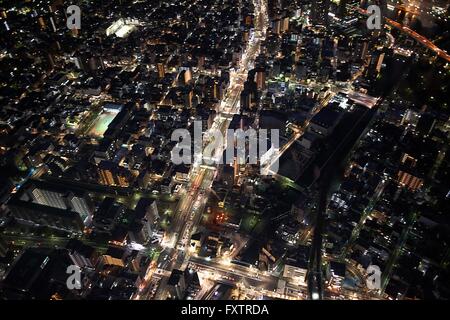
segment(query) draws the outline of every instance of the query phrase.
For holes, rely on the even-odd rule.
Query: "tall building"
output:
[[[192,76],[191,72],[189,68],[183,68],[180,72],[178,76],[178,81],[180,85],[185,85],[189,84],[192,78]]]
[[[5,9],[3,8],[1,9],[0,10],[0,17],[5,18],[3,19],[7,19],[7,13]]]
[[[159,62],[158,64],[157,62],[157,66],[158,76],[159,78],[163,78],[165,75],[165,67],[163,63]]]
[[[38,188],[33,185],[32,187],[31,185],[29,192],[31,193],[32,197],[34,203],[37,203],[42,205],[54,207],[54,208],[67,209],[67,206],[60,192],[56,192],[52,190]]]
[[[221,99],[222,97],[223,89],[222,84],[221,84],[219,79],[215,78],[208,78],[206,85],[206,92],[207,96],[213,99]]]
[[[46,24],[44,18],[45,17],[40,16],[39,18],[38,16],[38,21],[39,27],[42,31],[43,30],[46,28]]]
[[[400,185],[409,189],[413,191],[415,191],[421,188],[423,184],[424,180],[420,178],[415,176],[414,175],[404,171],[400,170],[397,174],[397,181]]]
[[[281,21],[282,20],[278,19],[272,22],[272,29],[275,34],[280,34],[281,32]]]
[[[251,26],[253,22],[253,16],[249,15],[246,15],[244,18],[244,24],[247,26]]]
[[[328,266],[329,270],[328,271],[328,275],[330,278],[330,285],[338,288],[342,287],[345,278],[346,270],[346,264],[333,261],[330,261],[330,263]]]
[[[184,75],[184,82],[185,84],[189,84],[191,82],[192,78],[192,74],[190,69],[186,69],[188,70],[185,70]]]
[[[239,177],[239,165],[236,157],[234,157],[233,164],[234,175],[233,176],[233,184],[236,185],[237,185]]]
[[[385,54],[385,53],[381,51],[377,51],[372,54],[369,66],[367,69],[367,75],[370,77],[376,77],[381,71],[383,65]]]
[[[283,18],[274,20],[272,23],[272,29],[274,33],[279,34],[283,33],[289,30],[289,17],[285,17]]]
[[[251,94],[248,90],[244,90],[241,92],[240,99],[240,105],[243,111],[244,110],[248,110],[250,109],[252,104]]]
[[[200,55],[199,57],[198,55],[197,62],[197,68],[201,70],[205,69],[204,68],[205,62],[205,56]]]
[[[257,100],[257,85],[255,82],[251,81],[246,81],[244,85],[244,89],[241,93],[240,98],[240,103],[242,110],[251,110],[255,108]]]
[[[331,1],[329,0],[314,0],[312,4],[311,11],[311,23],[314,25],[324,25],[324,26],[328,24],[328,15]]]
[[[129,187],[133,179],[131,172],[127,169],[123,167],[119,166],[115,163],[110,161],[101,161],[99,165],[98,164],[99,182],[101,184],[110,186],[114,186]]]
[[[186,268],[184,272],[184,277],[186,288],[187,295],[187,299],[189,299],[189,297],[195,297],[197,293],[201,290],[201,285],[200,280],[198,274],[194,269]]]
[[[95,213],[93,220],[93,225],[95,232],[103,234],[111,235],[114,230],[119,219],[124,216],[126,210],[125,206],[119,203],[116,203],[114,199],[110,197],[106,197],[101,203]]]
[[[194,94],[192,89],[188,89],[190,90],[187,90],[183,93],[184,105],[185,108],[189,108],[189,109],[193,108],[193,100]]]
[[[376,66],[375,68],[378,73],[380,72],[382,67],[383,61],[384,61],[385,53],[381,53],[377,58],[376,62]]]
[[[364,40],[359,40],[361,41],[355,41],[354,45],[353,46],[354,50],[353,51],[353,58],[356,60],[365,60],[368,53],[368,50],[369,46],[368,41]]]
[[[38,181],[34,181],[25,185],[9,200],[7,205],[10,210],[11,214],[18,222],[38,227],[44,226],[53,229],[73,233],[81,233],[86,225],[90,224],[93,215],[94,207],[92,202],[87,193],[81,192],[74,190],[67,190],[66,186],[61,186],[57,184]]]
[[[156,201],[146,198],[141,198],[137,204],[134,211],[136,224],[139,226],[137,231],[133,236],[135,237],[131,241],[142,243],[146,243],[151,240],[154,235],[158,232],[159,220],[160,219],[157,206]]]

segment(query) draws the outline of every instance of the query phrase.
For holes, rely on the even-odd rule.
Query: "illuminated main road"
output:
[[[199,224],[209,195],[209,191],[216,173],[216,167],[205,166],[200,163],[194,163],[189,174],[189,181],[186,187],[181,190],[182,196],[176,212],[170,231],[162,243],[165,249],[162,265],[153,270],[153,274],[159,278],[166,271],[170,271],[175,268],[180,268],[190,259],[189,241],[192,234]],[[255,11],[255,27],[254,32],[247,44],[237,70],[230,70],[230,82],[224,98],[220,103],[218,113],[211,128],[205,134],[206,138],[215,130],[220,130],[224,137],[231,121],[230,115],[238,113],[240,104],[240,97],[248,71],[252,68],[260,50],[261,43],[265,38],[266,31],[269,25],[266,0],[253,0]],[[155,297],[157,299],[165,298],[167,294],[166,286],[167,282],[167,276],[163,276]],[[217,150],[216,157],[224,150]]]

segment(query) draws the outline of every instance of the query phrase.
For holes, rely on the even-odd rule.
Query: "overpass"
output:
[[[432,51],[436,53],[437,56],[449,62],[450,62],[450,55],[444,50],[438,47],[427,38],[419,34],[413,30],[389,18],[385,18],[386,24],[391,26],[397,29],[411,37],[418,42]],[[352,8],[355,10],[366,16],[370,16],[366,9],[359,8]]]

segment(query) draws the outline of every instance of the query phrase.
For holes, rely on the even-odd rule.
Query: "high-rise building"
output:
[[[332,260],[328,266],[328,275],[330,278],[330,285],[339,288],[342,286],[344,281],[346,272],[346,268],[347,268],[345,263],[341,263],[333,261]]]
[[[243,111],[244,110],[249,110],[251,106],[252,103],[251,98],[251,94],[248,90],[244,90],[241,92],[240,99],[240,105]]]
[[[38,17],[38,21],[39,27],[42,31],[43,30],[46,28],[46,24],[43,16],[39,16],[41,17]]]
[[[184,277],[186,288],[187,295],[187,299],[189,299],[189,297],[195,297],[197,293],[201,290],[201,285],[200,280],[198,276],[198,274],[196,270],[190,268],[186,268],[184,272]]]
[[[242,41],[244,42],[248,42],[249,38],[249,32],[248,30],[244,30],[242,33]]]
[[[253,81],[246,81],[244,85],[244,89],[241,93],[240,98],[240,103],[242,110],[251,110],[255,108],[257,99],[257,84]]]
[[[249,15],[246,15],[244,18],[244,23],[246,26],[250,26],[253,22],[253,16]]]
[[[185,84],[189,84],[192,79],[192,74],[190,69],[186,69],[184,73],[184,82]]]
[[[256,82],[258,90],[264,90],[266,86],[266,78],[265,69],[263,68],[261,68],[256,71]]]
[[[378,57],[376,63],[376,71],[379,73],[381,70],[385,55],[385,53],[381,53]]]
[[[356,60],[365,60],[368,53],[368,47],[369,49],[368,41],[363,40],[361,41],[357,41],[354,43],[353,58]]]
[[[34,181],[23,189],[23,193],[20,198],[23,201],[27,201],[44,206],[65,210],[69,210],[79,214],[83,221],[88,221],[91,219],[94,209],[91,198],[89,197],[87,193],[69,190],[58,185],[40,181]]]
[[[158,76],[159,78],[163,78],[165,75],[165,68],[163,63],[159,62],[158,64],[157,62],[157,66]]]
[[[9,200],[7,205],[12,215],[20,223],[24,223],[35,226],[44,226],[53,229],[74,233],[81,233],[86,225],[91,222],[94,209],[92,202],[89,196],[85,193],[73,190],[67,190],[66,186],[63,187],[57,184],[38,181],[33,181],[25,185]]]
[[[206,83],[206,94],[209,98],[216,99],[221,99],[223,91],[222,86],[219,79],[215,78],[209,78]]]
[[[381,51],[378,51],[372,54],[369,66],[367,69],[367,75],[370,77],[375,77],[380,73],[382,68],[385,55],[385,53]]]
[[[99,181],[102,185],[128,187],[131,183],[133,178],[131,172],[127,169],[123,167],[119,166],[115,163],[110,161],[101,161],[99,165],[98,164]]]
[[[182,271],[177,269],[173,269],[167,283],[169,291],[170,294],[172,298],[180,300],[184,298],[186,287],[185,279],[184,275]]]
[[[205,56],[198,56],[197,61],[197,68],[201,70],[205,69],[204,68],[205,62]]]
[[[234,176],[233,174],[234,180],[233,178],[234,185],[237,185],[239,177],[239,167],[240,167],[239,165],[236,157],[234,157],[233,164]]]
[[[104,234],[111,234],[115,228],[118,220],[125,214],[126,210],[125,206],[116,202],[112,197],[106,197],[101,203],[94,215],[93,222],[93,226],[96,232]]]
[[[272,22],[272,29],[275,34],[280,34],[281,32],[281,21],[282,20],[278,19]]]
[[[194,98],[193,90],[191,89],[187,90],[186,90],[183,95],[184,99],[184,104],[185,108],[189,108],[189,109],[193,108],[193,96]]]
[[[67,206],[63,198],[63,194],[59,192],[56,192],[52,190],[37,188],[39,187],[32,186],[30,187],[29,192],[31,193],[32,197],[34,203],[37,203],[42,205],[54,207],[54,208],[67,209]]]
[[[279,34],[286,32],[289,30],[289,17],[285,17],[283,18],[274,20],[272,24],[272,29],[274,33]]]
[[[284,17],[283,19],[282,17],[281,24],[281,28],[282,32],[286,32],[289,31],[289,17]]]
[[[93,209],[92,202],[91,204],[90,198],[86,195],[82,197],[70,192],[67,198],[70,203],[72,210],[80,214],[80,215],[84,222],[88,218],[90,219],[92,215]]]
[[[73,299],[74,291],[68,289],[66,282],[68,275],[64,272],[72,263],[69,250],[63,249],[33,248],[27,248],[20,254],[9,269],[2,282],[2,298],[8,300],[21,300],[25,299],[34,300],[51,300],[57,296],[61,299]]]

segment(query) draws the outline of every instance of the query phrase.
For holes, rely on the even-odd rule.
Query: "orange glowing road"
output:
[[[195,164],[191,167],[189,183],[181,191],[182,196],[177,208],[172,226],[167,238],[169,239],[164,245],[168,252],[167,257],[169,257],[164,266],[157,269],[156,273],[159,278],[162,274],[167,273],[174,269],[180,269],[191,257],[191,252],[188,247],[190,237],[199,224],[209,195],[209,190],[215,177],[216,167],[203,166],[199,164]],[[267,5],[265,0],[253,0],[255,9],[260,11],[255,23],[255,32],[248,44],[238,69],[230,73],[230,84],[227,91],[228,93],[220,105],[219,111],[215,118],[211,129],[206,132],[205,135],[217,129],[225,136],[226,131],[231,121],[228,117],[223,117],[222,115],[238,113],[239,108],[240,96],[248,70],[252,67],[259,52],[261,42],[265,40],[265,31],[268,27]],[[155,299],[162,299],[168,294],[166,289],[168,274],[166,274],[161,281],[155,294]]]
[[[450,55],[446,53],[446,52],[435,45],[429,40],[423,36],[414,31],[407,27],[403,26],[400,24],[390,19],[386,18],[386,21],[392,26],[406,33],[420,43],[436,53],[438,56],[444,59],[448,62],[450,62]]]

